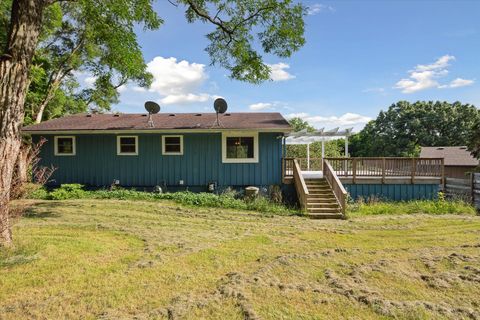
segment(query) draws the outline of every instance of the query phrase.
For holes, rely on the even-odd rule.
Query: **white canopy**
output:
[[[338,127],[331,130],[325,131],[324,128],[313,132],[309,132],[305,129],[300,131],[287,134],[285,140],[285,144],[296,145],[307,145],[307,163],[308,171],[310,168],[310,144],[314,142],[322,142],[322,160],[325,156],[325,151],[324,142],[327,141],[336,140],[344,138],[345,140],[345,156],[348,157],[348,137],[353,134],[353,128],[341,130],[340,131]]]

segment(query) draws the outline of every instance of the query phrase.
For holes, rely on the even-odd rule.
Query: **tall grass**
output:
[[[427,200],[405,201],[397,202],[375,201],[366,202],[364,201],[359,201],[349,204],[347,208],[347,214],[351,216],[378,215],[383,215],[388,214],[392,215],[405,214],[420,214],[418,213],[439,215],[444,214],[467,214],[472,215],[476,214],[475,208],[466,202],[459,200],[445,200],[441,198],[438,200]]]

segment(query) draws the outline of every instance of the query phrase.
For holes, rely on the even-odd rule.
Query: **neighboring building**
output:
[[[420,157],[425,158],[444,158],[445,176],[451,178],[466,178],[466,174],[473,172],[475,168],[479,166],[479,160],[474,158],[465,146],[451,146],[449,147],[421,147]]]
[[[67,183],[78,183],[93,187],[109,186],[116,181],[122,186],[131,187],[149,187],[160,186],[169,190],[187,189],[194,191],[206,191],[208,185],[213,183],[219,189],[227,187],[282,185],[282,137],[291,130],[289,123],[278,113],[231,113],[219,114],[219,124],[215,113],[167,113],[152,115],[153,125],[149,125],[147,114],[80,114],[68,116],[25,127],[22,132],[32,135],[34,142],[44,136],[47,140],[40,153],[40,164],[47,166],[53,165],[56,169],[49,185],[57,185]]]

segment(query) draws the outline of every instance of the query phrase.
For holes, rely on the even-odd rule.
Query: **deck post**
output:
[[[321,169],[323,172],[323,161],[325,157],[325,141],[326,140],[322,139],[321,144],[322,145],[321,154],[322,159],[321,160]]]
[[[356,170],[357,165],[356,165],[357,163],[356,158],[353,158],[352,163],[352,168],[353,180],[353,184],[356,184]]]
[[[382,159],[382,184],[385,184],[386,170],[386,159],[384,156]]]
[[[415,180],[416,166],[416,158],[414,157],[412,157],[411,172],[411,184],[414,184]]]
[[[310,171],[310,143],[307,143],[307,171]]]

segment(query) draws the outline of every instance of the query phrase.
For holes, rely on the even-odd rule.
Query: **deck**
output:
[[[326,158],[335,173],[341,182],[345,184],[442,184],[444,173],[443,158]],[[304,179],[319,179],[323,178],[323,162],[316,158],[310,160],[309,164],[306,158],[297,159]],[[284,169],[284,183],[288,184],[293,182],[293,158],[285,158],[283,167]]]
[[[443,158],[340,158],[310,159],[306,161],[304,159],[284,158],[282,164],[283,182],[287,184],[294,184],[301,208],[312,218],[340,218],[345,217],[348,189],[352,197],[386,197],[398,200],[433,198],[444,179],[444,163]]]

